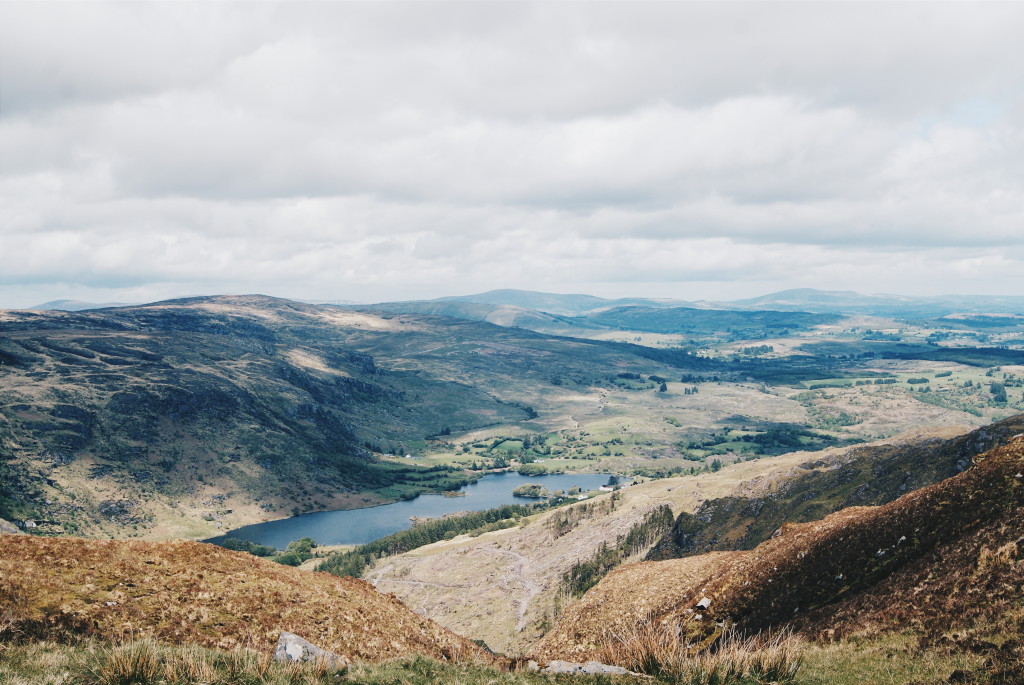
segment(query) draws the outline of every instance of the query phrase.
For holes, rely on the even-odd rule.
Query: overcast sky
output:
[[[0,2],[0,307],[23,307],[58,298],[136,302],[199,294],[258,292],[292,298],[363,301],[424,298],[505,288],[628,296],[730,299],[795,287],[917,294],[1024,294],[1024,3],[673,3],[669,2],[95,3]]]

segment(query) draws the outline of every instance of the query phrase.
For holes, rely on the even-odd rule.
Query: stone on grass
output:
[[[540,670],[544,673],[554,674],[597,675],[640,675],[618,666],[609,665],[594,661],[590,661],[585,663],[577,663],[555,660],[547,663],[546,667]]]
[[[274,652],[275,661],[285,663],[294,662],[299,663],[304,662],[321,661],[327,664],[330,668],[343,669],[348,665],[348,660],[332,652],[323,649],[290,632],[283,631],[280,636]]]

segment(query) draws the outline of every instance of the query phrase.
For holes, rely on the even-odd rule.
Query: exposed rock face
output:
[[[24,534],[23,531],[19,530],[17,526],[5,520],[0,519],[0,534]]]
[[[274,659],[280,663],[297,662],[321,661],[338,670],[344,668],[349,664],[348,660],[332,652],[323,649],[290,632],[284,631],[280,636],[274,652]]]

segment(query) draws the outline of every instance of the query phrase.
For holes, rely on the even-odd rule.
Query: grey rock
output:
[[[290,632],[283,631],[280,636],[274,652],[274,660],[281,663],[320,661],[326,662],[330,668],[343,669],[349,664],[347,659],[332,652],[323,649]]]
[[[578,663],[554,660],[547,663],[546,667],[541,669],[541,673],[556,674],[597,675],[643,675],[635,673],[621,667],[604,664],[595,661],[591,661],[584,663]]]
[[[0,518],[0,534],[23,534],[23,532],[14,524]]]

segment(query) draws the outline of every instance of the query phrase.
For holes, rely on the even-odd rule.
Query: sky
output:
[[[511,288],[615,297],[638,296],[725,300],[802,287],[911,295],[1024,293],[1024,3],[524,2],[0,3],[0,308],[26,307],[54,299],[136,303],[200,294],[259,293],[306,300],[369,302],[437,297]]]

